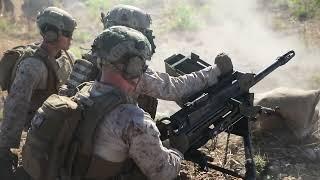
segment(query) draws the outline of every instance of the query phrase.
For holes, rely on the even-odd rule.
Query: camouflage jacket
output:
[[[11,85],[10,91],[4,103],[4,119],[0,128],[0,147],[8,147],[15,148],[19,147],[21,134],[24,127],[29,125],[29,123],[33,115],[49,94],[46,91],[48,84],[52,83],[56,85],[55,92],[50,93],[56,93],[59,86],[65,83],[71,71],[72,66],[66,55],[63,55],[56,59],[49,59],[50,65],[54,70],[55,78],[50,78],[52,82],[48,82],[49,71],[45,63],[37,57],[27,57],[21,61],[17,68],[14,79]],[[44,94],[40,93],[44,91]]]
[[[220,71],[217,66],[211,66],[199,71],[188,74],[182,76],[174,77],[166,73],[156,72],[149,68],[143,76],[140,81],[137,87],[136,92],[138,94],[144,94],[161,99],[165,100],[176,101],[181,102],[185,98],[193,94],[218,82],[218,76],[220,75]]]
[[[150,179],[174,179],[179,173],[182,156],[179,152],[164,147],[159,137],[160,135],[159,131],[149,114],[146,113],[134,103],[130,104],[121,104],[112,111],[106,114],[100,125],[98,127],[96,133],[96,137],[94,145],[94,154],[108,161],[115,162],[123,162],[129,159],[133,160],[146,177]],[[109,92],[114,89],[112,86],[106,85],[95,81],[91,90],[89,90],[90,96],[99,96],[102,94]]]

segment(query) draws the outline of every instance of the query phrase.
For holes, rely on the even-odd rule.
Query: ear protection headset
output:
[[[44,38],[49,42],[53,42],[57,41],[60,34],[61,33],[60,30],[56,29],[58,30],[55,30],[51,28],[49,30],[48,26],[45,26],[42,33]]]
[[[49,42],[54,42],[58,40],[59,33],[55,31],[51,30],[50,30],[44,33],[44,35],[45,39]]]
[[[134,57],[130,57],[123,62],[124,66],[122,70],[121,69],[123,76],[127,79],[133,79],[138,78],[146,71],[148,67],[146,64],[146,63],[141,57],[137,56],[132,56]]]

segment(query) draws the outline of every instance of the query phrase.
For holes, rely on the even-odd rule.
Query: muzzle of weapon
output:
[[[285,64],[289,61],[295,56],[295,52],[292,50],[277,58],[275,62],[271,65],[254,76],[254,78],[251,86],[255,85],[257,83],[261,80],[266,76],[272,72],[279,67]]]

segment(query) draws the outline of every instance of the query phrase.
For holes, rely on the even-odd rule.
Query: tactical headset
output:
[[[131,57],[123,63],[124,65],[124,67],[122,71],[123,76],[127,79],[133,79],[138,78],[144,73],[145,73],[148,67],[146,64],[146,60],[145,62],[141,57],[137,56],[132,56],[134,57]]]
[[[45,25],[43,29],[42,31],[41,29],[41,33],[45,39],[49,42],[53,42],[57,41],[60,35],[62,35],[66,37],[71,38],[72,36],[72,32],[71,32],[60,30],[54,26]]]
[[[57,41],[59,36],[58,33],[59,32],[51,31],[51,30],[44,33],[44,38],[49,42],[53,42]]]
[[[138,78],[144,73],[145,73],[148,67],[148,66],[144,60],[141,57],[137,56],[125,56],[119,61],[114,63],[110,63],[114,68],[121,72],[122,76],[126,79],[129,80],[133,79]],[[99,57],[97,57],[97,63],[100,64],[100,68],[102,64],[101,63],[102,59]],[[119,65],[123,65],[122,68],[119,68],[118,64]]]

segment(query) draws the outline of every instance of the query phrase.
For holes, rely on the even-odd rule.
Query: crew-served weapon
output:
[[[235,71],[221,78],[218,83],[208,88],[189,97],[186,102],[182,105],[182,109],[175,113],[170,117],[164,118],[157,122],[157,125],[160,130],[162,140],[171,139],[177,137],[182,137],[185,141],[188,150],[185,154],[186,158],[190,159],[195,162],[204,164],[208,167],[215,169],[227,174],[245,179],[256,179],[256,171],[252,153],[252,144],[251,140],[249,122],[255,119],[256,115],[263,111],[275,111],[268,108],[253,105],[254,94],[249,92],[249,89],[279,67],[285,64],[296,55],[294,51],[290,51],[285,54],[277,58],[275,62],[257,74]],[[244,176],[234,171],[205,162],[195,157],[201,153],[196,150],[204,145],[211,139],[222,132],[226,132],[243,137],[245,156],[245,164],[246,172]],[[190,58],[179,54],[170,57],[165,60],[166,66],[166,71],[171,75],[176,76],[200,70],[210,65],[199,58],[196,54],[191,54]]]

